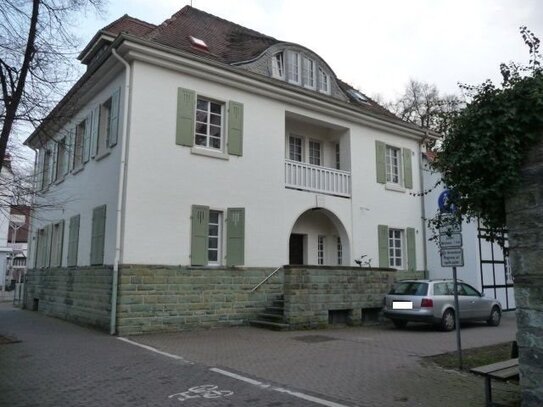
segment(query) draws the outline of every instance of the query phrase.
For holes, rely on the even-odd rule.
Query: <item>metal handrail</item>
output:
[[[254,292],[257,289],[269,279],[278,271],[281,269],[282,269],[283,266],[279,266],[270,274],[263,280],[252,289],[251,288],[250,292]]]

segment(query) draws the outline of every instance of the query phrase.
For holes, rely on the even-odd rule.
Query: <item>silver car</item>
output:
[[[455,329],[455,312],[453,291],[454,287],[452,280],[404,280],[397,283],[385,297],[384,302],[384,316],[390,319],[397,328],[404,328],[409,321],[431,323],[438,326],[443,330],[448,331]],[[502,309],[500,302],[493,298],[487,298],[471,286],[459,280],[458,285],[458,294],[460,313],[460,321],[468,321],[479,320],[486,321],[489,326],[496,326],[500,324]]]

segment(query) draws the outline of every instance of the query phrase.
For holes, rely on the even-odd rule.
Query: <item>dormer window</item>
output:
[[[312,89],[316,89],[316,74],[315,63],[313,60],[303,57],[303,82],[305,87]]]
[[[301,85],[301,72],[300,53],[292,51],[287,51],[287,69],[288,81],[291,83]]]
[[[330,76],[321,68],[319,68],[319,91],[323,93],[330,94],[331,90],[330,81]]]
[[[274,54],[272,58],[272,75],[274,78],[281,79],[285,79],[284,57],[284,52],[279,52],[275,54]]]
[[[356,100],[361,103],[368,103],[368,99],[360,92],[354,89],[349,89],[347,92],[348,94]]]
[[[206,51],[208,51],[208,47],[206,43],[202,40],[198,38],[191,36],[189,36],[189,38],[193,47]]]

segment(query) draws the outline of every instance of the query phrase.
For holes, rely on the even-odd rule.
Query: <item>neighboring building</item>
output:
[[[12,251],[9,260],[9,271],[10,279],[17,282],[24,282],[24,278],[26,271],[27,262],[28,240],[30,225],[30,218],[31,210],[30,206],[24,205],[12,205],[10,209],[10,225],[8,233],[8,238],[7,245]]]
[[[9,274],[9,264],[8,260],[11,256],[12,250],[8,245],[8,235],[10,227],[10,206],[12,195],[10,185],[13,180],[13,173],[11,167],[11,160],[9,154],[6,154],[4,161],[4,165],[0,173],[0,291],[5,290],[11,286],[11,278]]]
[[[409,193],[421,191],[420,160],[422,142],[429,132],[402,121],[336,77],[331,67],[317,53],[297,44],[283,42],[187,6],[157,27],[125,15],[98,32],[79,57],[88,70],[52,112],[50,118],[29,137],[26,144],[39,151],[36,172],[37,208],[42,198],[64,203],[57,209],[37,210],[34,214],[26,305],[52,314],[105,327],[111,322],[112,331],[128,333],[245,323],[275,295],[295,295],[290,280],[294,267],[279,271],[256,291],[251,289],[281,265],[330,266],[347,276],[365,276],[358,296],[368,303],[332,298],[321,309],[354,309],[354,320],[363,307],[380,307],[388,279],[382,273],[350,268],[362,254],[372,259],[372,266],[397,269],[401,277],[422,275],[424,266],[423,202]],[[288,321],[296,318],[287,312]]]
[[[510,310],[515,309],[515,303],[512,274],[506,245],[505,249],[497,243],[486,240],[487,230],[476,222],[462,222],[462,237],[464,257],[464,267],[457,268],[458,278],[471,285],[488,296],[499,300],[504,310]],[[430,219],[435,217],[439,210],[438,203],[439,196],[446,189],[442,184],[436,185],[441,178],[439,173],[431,169],[430,163],[435,158],[433,152],[423,154],[423,175],[424,191],[430,191],[425,197],[425,218]],[[452,278],[452,268],[441,267],[441,259],[437,241],[433,240],[427,243],[427,266],[429,278]],[[433,232],[428,228],[427,234],[430,238]]]

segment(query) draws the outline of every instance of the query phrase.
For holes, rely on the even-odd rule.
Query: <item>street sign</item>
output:
[[[439,243],[441,248],[461,248],[462,246],[462,234],[460,233],[441,233],[439,237]]]
[[[449,248],[447,249],[441,249],[441,267],[463,267],[464,265],[463,248]]]

